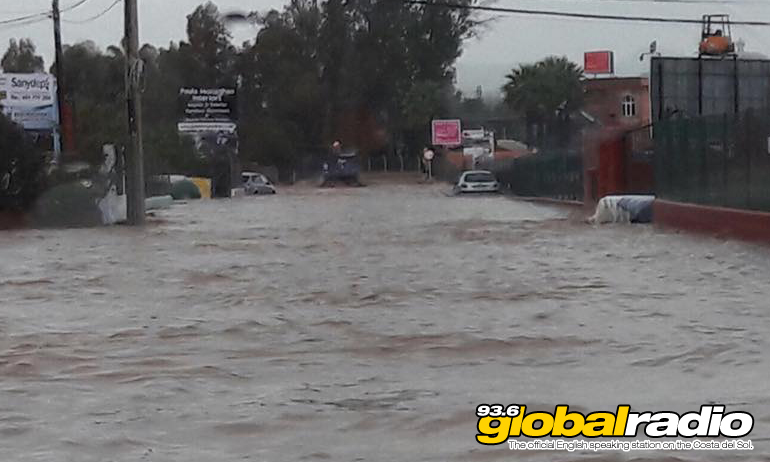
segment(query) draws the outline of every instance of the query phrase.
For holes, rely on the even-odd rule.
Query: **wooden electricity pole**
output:
[[[55,62],[55,70],[57,82],[56,85],[58,117],[59,121],[58,124],[59,142],[56,148],[57,158],[61,153],[65,145],[65,134],[63,129],[64,125],[64,81],[65,81],[64,74],[63,57],[61,37],[61,28],[59,0],[53,0],[52,5],[52,15],[54,26]]]
[[[142,69],[142,63],[139,56],[138,21],[137,0],[125,0],[125,34],[127,51],[126,64],[126,90],[128,123],[130,142],[126,160],[127,185],[126,189],[127,201],[127,212],[128,224],[134,226],[142,226],[145,221],[145,188],[143,158],[141,103],[141,96],[140,85]]]

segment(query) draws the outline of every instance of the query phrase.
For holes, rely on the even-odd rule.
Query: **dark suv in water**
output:
[[[328,162],[324,163],[321,181],[321,186],[332,186],[338,183],[343,183],[349,186],[363,186],[360,180],[360,165],[358,161],[358,157],[356,152],[346,152],[340,154],[335,157],[331,158]]]

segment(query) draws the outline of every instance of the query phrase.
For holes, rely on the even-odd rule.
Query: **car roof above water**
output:
[[[494,174],[490,171],[484,170],[471,170],[463,172],[463,175],[476,174],[485,174],[492,175]]]

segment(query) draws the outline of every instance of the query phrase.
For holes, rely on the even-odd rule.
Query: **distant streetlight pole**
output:
[[[140,84],[142,70],[142,62],[139,57],[138,20],[137,0],[125,0],[125,34],[127,51],[126,62],[126,89],[127,109],[130,144],[126,161],[127,185],[126,189],[127,201],[127,214],[128,224],[132,226],[142,226],[145,221],[145,187],[143,157],[142,122],[142,110]]]
[[[639,60],[640,62],[644,60],[645,56],[660,56],[660,54],[657,50],[657,40],[652,42],[651,42],[649,46],[649,52],[642,53],[640,56]]]

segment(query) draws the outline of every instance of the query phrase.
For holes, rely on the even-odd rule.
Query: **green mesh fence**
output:
[[[656,194],[662,199],[699,204],[770,212],[770,110],[754,111],[734,115],[710,116],[695,118],[674,118],[657,122],[654,127]]]
[[[583,169],[581,156],[577,153],[565,151],[551,151],[527,156],[510,161],[496,171],[498,178],[503,185],[516,195],[532,197],[545,197],[557,199],[582,201],[583,197]]]

